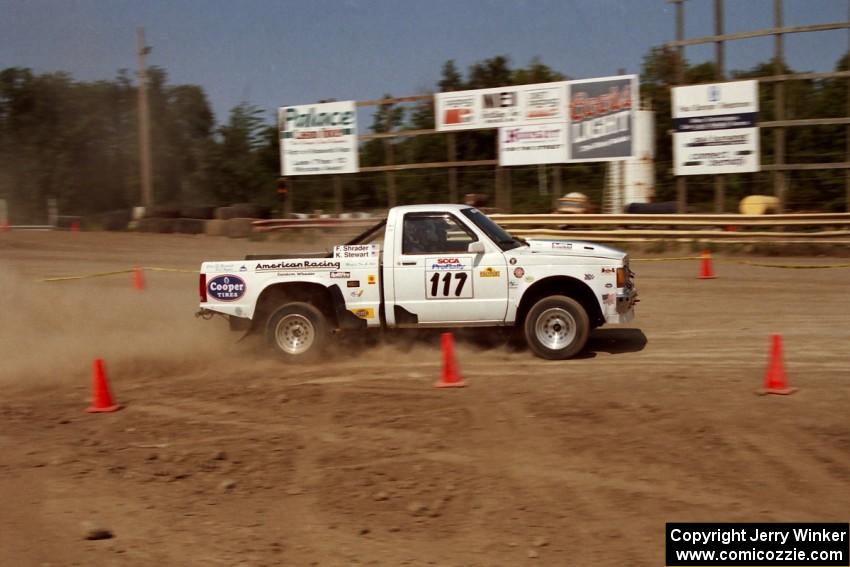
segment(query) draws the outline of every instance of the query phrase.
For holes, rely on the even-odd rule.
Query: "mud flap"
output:
[[[331,285],[329,289],[339,328],[346,330],[365,329],[368,325],[366,320],[359,317],[347,309],[343,295],[338,285]]]
[[[228,320],[229,328],[232,332],[241,332],[243,333],[241,337],[237,339],[236,343],[240,343],[252,333],[253,329],[252,320],[246,318],[230,316],[227,316]]]

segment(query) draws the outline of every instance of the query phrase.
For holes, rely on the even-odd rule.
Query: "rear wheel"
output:
[[[524,332],[527,344],[534,353],[543,358],[554,360],[572,358],[584,348],[588,337],[590,325],[588,316],[582,305],[573,299],[565,296],[550,296],[539,300],[529,311],[524,324]]]
[[[269,316],[266,327],[266,338],[268,345],[286,359],[296,361],[316,359],[325,349],[329,339],[329,328],[326,318],[322,312],[311,304],[300,302],[294,302],[282,305]]]

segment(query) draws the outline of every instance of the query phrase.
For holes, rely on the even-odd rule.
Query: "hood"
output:
[[[565,256],[622,260],[628,255],[624,251],[608,246],[586,241],[560,240],[540,240],[528,239],[529,247],[518,248],[511,251],[523,254],[538,254],[550,256]]]

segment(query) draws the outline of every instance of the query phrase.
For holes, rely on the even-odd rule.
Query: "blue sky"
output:
[[[625,68],[628,73],[639,72],[642,58],[651,48],[674,38],[674,7],[665,0],[290,0],[0,0],[0,69],[13,66],[29,67],[38,72],[67,71],[80,80],[112,79],[120,68],[135,69],[135,29],[144,25],[148,44],[154,48],[148,62],[166,69],[172,84],[199,84],[206,90],[219,122],[226,120],[229,109],[245,100],[264,110],[270,123],[278,106],[314,102],[320,99],[357,100],[377,98],[387,91],[397,96],[416,94],[435,88],[441,65],[452,58],[463,71],[471,63],[500,54],[509,56],[515,66],[524,66],[534,55],[557,70],[577,78],[606,76]],[[786,51],[789,64],[797,70],[828,71],[848,48],[847,30],[787,36]],[[848,0],[784,0],[786,26],[847,20]],[[772,26],[773,0],[725,0],[726,32],[766,28]],[[727,69],[743,69],[772,57],[771,37],[727,43]],[[713,0],[688,0],[686,7],[686,35],[690,37],[713,34]],[[687,48],[686,55],[693,63],[713,58],[713,46]]]

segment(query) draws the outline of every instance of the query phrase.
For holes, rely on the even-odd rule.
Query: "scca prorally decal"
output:
[[[437,258],[428,260],[431,265],[430,269],[442,271],[445,270],[463,270],[467,269],[464,263],[458,258]]]
[[[233,275],[219,275],[208,282],[208,289],[210,296],[219,301],[234,301],[240,299],[244,294],[246,290],[246,284],[240,277]]]
[[[258,263],[255,268],[255,272],[272,271],[301,270],[309,269],[314,270],[339,270],[340,266],[340,261],[322,260],[300,260],[296,261],[282,261],[270,263]]]

